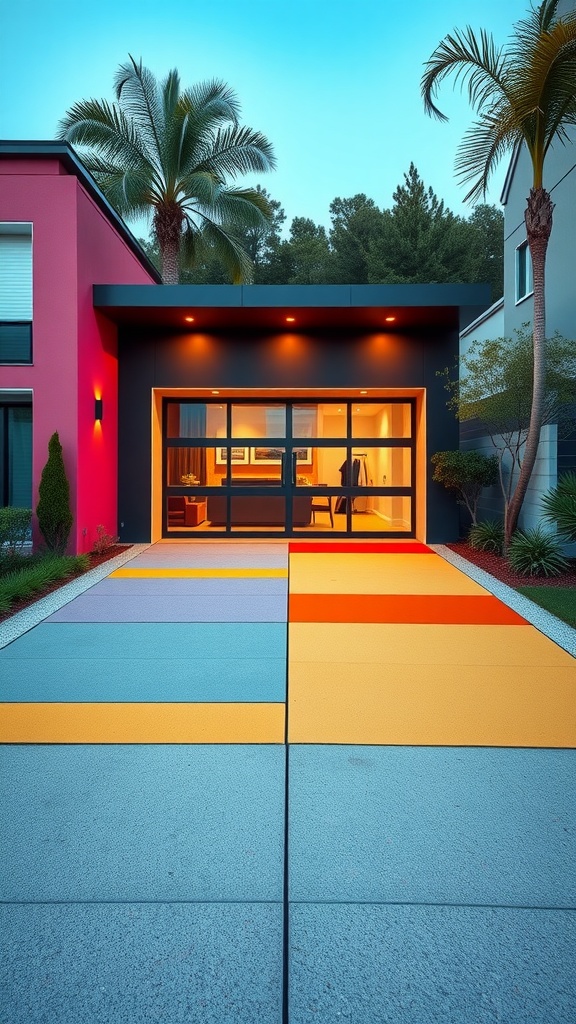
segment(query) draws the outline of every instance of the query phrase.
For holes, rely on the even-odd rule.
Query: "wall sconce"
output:
[[[95,401],[94,411],[94,415],[95,421],[102,421],[103,417],[103,402],[102,398],[96,398]]]

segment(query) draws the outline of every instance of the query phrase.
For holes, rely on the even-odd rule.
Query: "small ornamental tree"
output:
[[[42,473],[39,488],[39,500],[36,511],[40,530],[46,543],[47,548],[57,554],[64,554],[73,521],[69,498],[69,485],[65,469],[58,433],[56,431],[49,440],[48,449],[48,459]]]
[[[431,461],[434,467],[433,480],[442,484],[446,489],[454,491],[459,495],[458,503],[465,506],[470,514],[473,526],[477,526],[477,508],[482,488],[494,485],[498,479],[498,460],[496,456],[486,456],[476,451],[442,451],[433,455]]]
[[[505,552],[508,548],[514,528],[514,517],[509,514],[515,486],[522,467],[531,416],[533,369],[533,350],[528,325],[523,325],[512,338],[500,338],[493,340],[475,341],[461,359],[459,366],[439,372],[451,397],[447,403],[460,421],[475,421],[490,439],[498,462],[498,473],[504,508]],[[545,383],[541,414],[543,424],[558,424],[559,436],[572,430],[574,421],[563,414],[576,400],[576,350],[573,342],[557,334],[546,340]]]

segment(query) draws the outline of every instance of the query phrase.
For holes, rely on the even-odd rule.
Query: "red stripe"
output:
[[[400,553],[425,554],[435,554],[430,548],[420,542],[361,542],[357,543],[344,541],[340,542],[327,541],[328,542],[289,542],[289,553],[381,553],[385,554]]]

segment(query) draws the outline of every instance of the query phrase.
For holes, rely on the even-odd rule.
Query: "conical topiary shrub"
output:
[[[43,470],[39,487],[39,500],[36,511],[40,530],[49,550],[59,554],[64,554],[73,521],[69,498],[69,485],[65,470],[62,453],[62,448],[56,431],[49,440],[48,449],[48,460]]]

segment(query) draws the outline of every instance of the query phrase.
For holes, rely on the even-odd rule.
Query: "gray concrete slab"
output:
[[[576,912],[502,908],[305,904],[290,908],[290,1021],[296,1024],[343,1021],[359,1024],[494,1024],[572,1024],[576,1017],[576,991],[574,967],[576,960]]]
[[[92,745],[0,746],[0,787],[3,821],[0,837],[0,898],[5,901],[41,902],[48,901],[282,901],[283,885],[284,815],[284,752],[281,747],[265,745]]]
[[[574,857],[573,828],[576,815],[576,750],[541,749],[339,746],[292,746],[290,756],[290,899],[295,900],[478,904],[559,907],[576,906],[576,861]]]
[[[2,1019],[13,1024],[194,1024],[282,1024],[282,908],[277,904],[124,903],[120,904],[12,905],[0,907],[0,946],[3,956]]]

